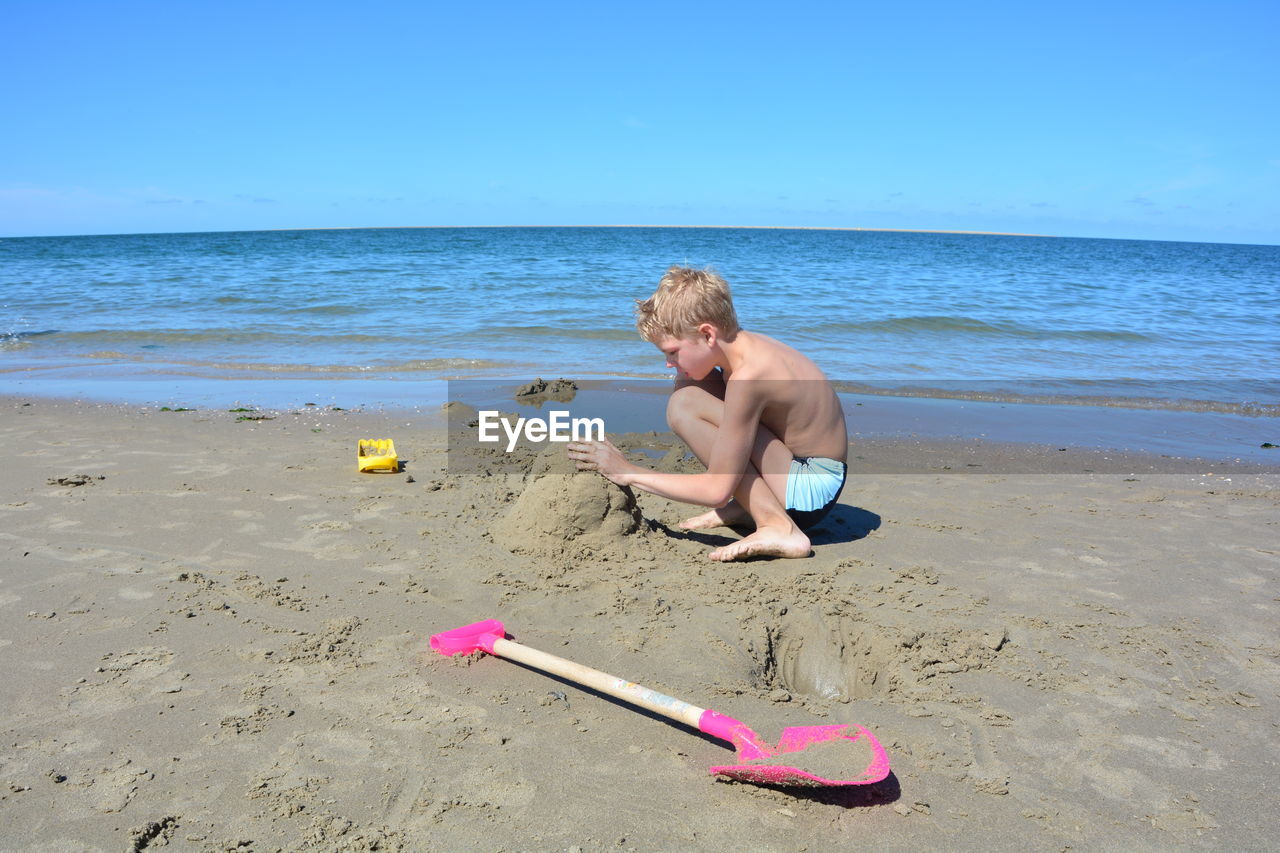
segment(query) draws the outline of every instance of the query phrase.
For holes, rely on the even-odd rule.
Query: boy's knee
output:
[[[697,405],[699,395],[706,395],[705,391],[695,386],[690,385],[674,390],[669,398],[666,410],[666,418],[669,428],[678,432],[681,427],[697,417]]]

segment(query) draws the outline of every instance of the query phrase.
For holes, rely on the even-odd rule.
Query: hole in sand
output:
[[[791,693],[818,699],[846,701],[890,694],[900,686],[899,662],[894,647],[899,645],[896,635],[889,637],[885,631],[847,617],[829,617],[807,614],[780,620],[766,629],[755,650],[762,686],[780,687]]]
[[[780,688],[802,697],[843,702],[907,692],[915,698],[939,697],[949,690],[945,676],[982,668],[993,661],[1008,638],[1004,629],[989,631],[955,627],[940,627],[925,631],[905,632],[898,628],[872,624],[847,615],[799,613],[776,620],[766,627],[751,649],[757,663],[759,685],[766,688]]]

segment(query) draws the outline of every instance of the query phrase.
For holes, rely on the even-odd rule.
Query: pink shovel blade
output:
[[[777,747],[757,741],[746,747],[739,745],[739,757],[747,763],[711,767],[709,773],[747,782],[785,786],[809,786],[814,787],[871,784],[886,779],[890,769],[888,757],[884,749],[868,730],[856,724],[790,727],[784,729]]]

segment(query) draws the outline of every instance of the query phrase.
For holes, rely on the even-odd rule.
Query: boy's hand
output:
[[[567,456],[576,462],[577,470],[595,470],[615,485],[624,486],[629,485],[629,475],[636,466],[626,460],[621,451],[607,439],[603,441],[573,442],[567,443]]]

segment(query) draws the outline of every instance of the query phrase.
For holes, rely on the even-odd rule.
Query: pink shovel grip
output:
[[[708,709],[699,718],[699,729],[703,732],[733,744],[744,760],[767,757],[770,753],[760,743],[758,735],[745,723],[712,710]]]
[[[434,635],[430,639],[430,647],[445,656],[461,654],[469,654],[477,650],[481,650],[494,655],[494,642],[505,637],[505,628],[501,621],[493,618]]]

